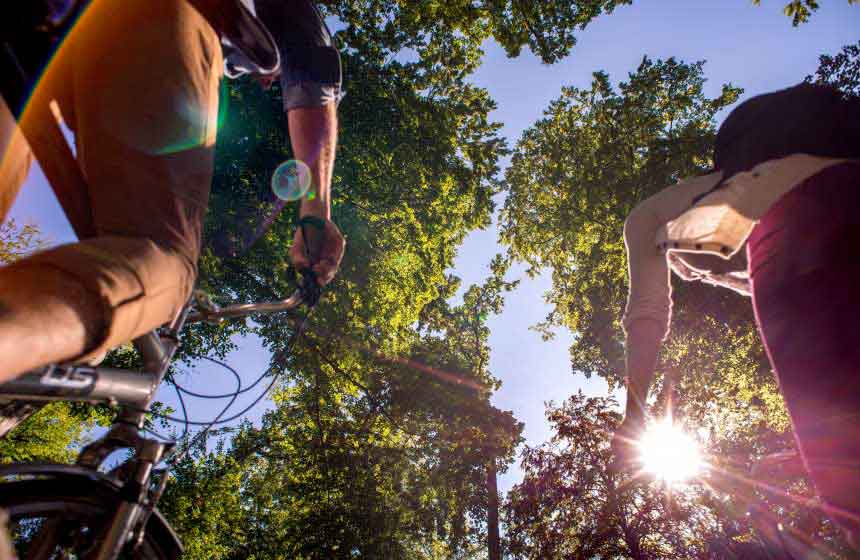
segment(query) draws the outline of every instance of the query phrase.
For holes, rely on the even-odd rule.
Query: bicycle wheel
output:
[[[20,559],[85,559],[93,556],[102,535],[120,499],[118,487],[99,480],[89,480],[82,477],[62,477],[49,479],[22,480],[0,484],[0,507],[8,513],[11,539]],[[136,558],[144,560],[176,560],[182,555],[182,548],[176,536],[160,514],[155,512],[148,521],[144,541],[135,554],[125,553],[120,558]]]

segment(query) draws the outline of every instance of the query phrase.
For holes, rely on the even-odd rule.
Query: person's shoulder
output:
[[[683,179],[674,185],[671,186],[688,191],[697,191],[706,192],[716,186],[721,180],[723,176],[722,172],[718,171],[714,171],[706,174],[691,176]]]
[[[638,204],[630,215],[641,213],[650,213],[655,214],[667,220],[676,216],[686,209],[693,205],[694,200],[713,189],[722,179],[722,172],[712,172],[707,174],[687,177],[660,190]]]

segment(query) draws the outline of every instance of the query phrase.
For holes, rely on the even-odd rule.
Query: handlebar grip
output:
[[[322,248],[325,242],[325,220],[312,216],[304,216],[298,221],[304,243],[305,256],[311,264],[319,261]],[[302,277],[301,286],[304,301],[309,307],[313,307],[319,299],[321,294],[321,288],[318,283],[315,272],[309,268],[298,270]]]
[[[321,297],[322,289],[317,282],[316,275],[311,269],[303,269],[300,272],[302,278],[300,288],[302,294],[302,298],[305,304],[309,307],[314,307]]]
[[[305,246],[305,255],[310,263],[315,263],[319,261],[321,251],[325,241],[325,221],[319,218],[312,216],[304,216],[299,221],[299,227],[301,228],[302,236]],[[308,226],[314,226],[310,229]]]

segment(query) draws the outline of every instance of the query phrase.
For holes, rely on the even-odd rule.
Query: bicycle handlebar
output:
[[[321,289],[317,283],[315,275],[311,270],[302,270],[302,285],[294,291],[292,295],[285,300],[231,305],[223,308],[212,302],[208,295],[201,291],[196,291],[193,296],[197,310],[188,314],[185,324],[204,321],[214,323],[227,319],[244,317],[256,313],[270,314],[294,309],[303,303],[311,308],[317,303],[321,294]]]
[[[272,302],[263,302],[247,304],[238,304],[222,308],[215,306],[207,308],[201,305],[198,311],[190,313],[185,323],[191,323],[203,321],[212,322],[218,322],[225,319],[243,317],[255,313],[272,313],[290,310],[299,306],[304,300],[302,289],[297,289],[290,297],[284,300]]]

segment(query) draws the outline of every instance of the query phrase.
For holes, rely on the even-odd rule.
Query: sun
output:
[[[638,445],[644,472],[648,473],[670,484],[684,482],[696,476],[702,471],[704,464],[701,452],[697,443],[691,436],[683,431],[680,426],[673,424],[671,417],[666,418],[649,426],[644,433]]]

